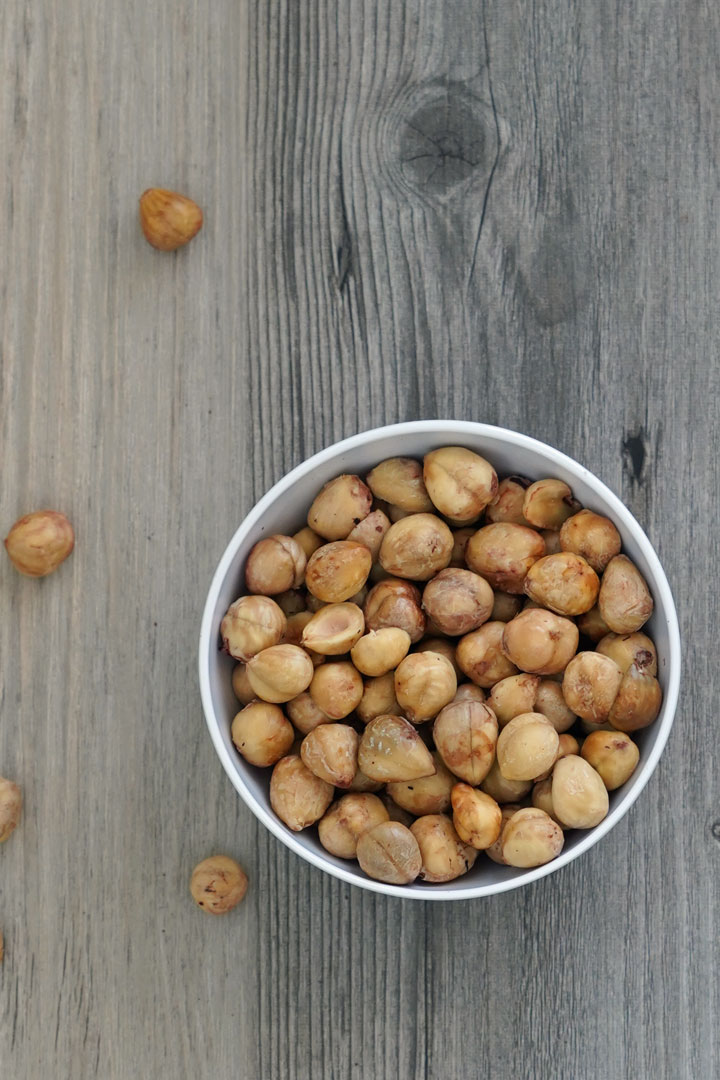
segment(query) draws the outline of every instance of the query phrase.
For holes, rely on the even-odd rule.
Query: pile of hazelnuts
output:
[[[655,645],[641,629],[653,611],[653,601],[641,572],[621,551],[621,536],[611,520],[579,505],[561,479],[498,478],[490,462],[467,448],[451,446],[430,451],[422,461],[395,457],[381,462],[364,478],[345,474],[328,482],[315,498],[299,533],[264,537],[251,550],[245,566],[245,593],[231,605],[221,623],[222,646],[237,661],[231,682],[242,707],[231,723],[231,738],[239,754],[252,766],[271,767],[270,802],[276,814],[293,832],[316,826],[322,847],[338,859],[356,859],[368,877],[395,884],[447,882],[468,872],[482,852],[497,863],[520,868],[537,867],[559,856],[567,829],[592,829],[609,813],[608,793],[625,784],[637,766],[640,751],[631,734],[655,721],[662,702]]]

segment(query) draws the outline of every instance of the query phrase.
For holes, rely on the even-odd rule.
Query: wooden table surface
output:
[[[23,824],[0,850],[0,921],[7,947],[0,975],[0,1073],[20,1080],[202,1078],[245,1080],[476,1080],[707,1080],[720,1074],[720,798],[717,763],[718,371],[718,158],[720,154],[720,8],[710,3],[483,0],[164,0],[4,0],[0,22],[1,526],[44,504],[66,510],[77,527],[76,552],[54,577],[24,580],[0,559],[0,772],[23,784]],[[294,856],[257,824],[224,775],[204,726],[196,678],[196,646],[205,590],[224,545],[254,500],[295,463],[342,436],[386,422],[433,416],[489,421],[530,433],[577,457],[624,498],[656,544],[676,595],[685,643],[684,684],[674,732],[657,772],[629,815],[590,853],[533,886],[483,901],[441,904],[385,899],[332,880]],[[150,249],[137,226],[137,196],[153,183],[186,191],[205,207],[206,226],[189,248],[170,256]],[[246,903],[225,919],[206,918],[191,903],[186,884],[195,861],[216,850],[237,854],[252,879]]]

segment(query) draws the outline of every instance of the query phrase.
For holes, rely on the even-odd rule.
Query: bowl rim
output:
[[[546,443],[511,429],[472,421],[434,419],[409,421],[368,429],[327,446],[299,464],[278,480],[259,500],[244,518],[229,541],[213,575],[203,610],[199,644],[199,678],[202,704],[206,722],[216,752],[231,782],[247,806],[269,831],[294,852],[316,867],[345,882],[381,894],[420,900],[462,900],[494,895],[527,885],[561,869],[599,842],[632,807],[654,772],[668,739],[674,720],[679,693],[681,665],[681,643],[677,614],[671,590],[661,563],[648,537],[631,512],[611,489],[581,463]],[[215,607],[230,566],[247,532],[261,519],[267,508],[299,479],[330,460],[367,443],[390,436],[442,432],[455,436],[471,435],[494,439],[537,452],[576,475],[594,488],[642,548],[652,572],[656,591],[665,615],[669,641],[667,684],[663,706],[663,715],[654,744],[634,787],[610,812],[602,822],[589,831],[579,842],[550,862],[500,882],[449,889],[437,886],[420,891],[359,877],[353,872],[329,862],[322,856],[306,848],[286,826],[262,805],[245,785],[237,767],[222,738],[219,719],[214,710],[211,688],[210,657],[217,645],[213,625]]]

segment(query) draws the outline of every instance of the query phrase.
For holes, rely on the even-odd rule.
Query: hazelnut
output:
[[[453,548],[449,567],[465,568],[465,549],[468,541],[473,534],[477,531],[475,527],[465,527],[456,530],[452,530],[453,540]]]
[[[392,504],[387,504],[387,515],[391,524],[393,524],[404,518],[411,516],[415,512],[403,510],[402,508]]]
[[[596,573],[582,557],[569,552],[562,552],[557,554],[548,555],[534,563],[526,576],[524,586],[526,594],[534,601],[561,615],[572,616],[587,612],[593,607],[597,599],[600,583]]]
[[[436,716],[444,706],[451,702],[457,689],[457,680],[453,666],[447,658],[435,652],[417,652],[407,656],[400,663],[395,672],[395,693],[403,714],[413,723],[421,723]]]
[[[560,530],[560,542],[562,550],[575,553],[583,557],[597,574],[602,574],[612,558],[621,552],[621,537],[615,525],[606,517],[599,515],[588,509],[583,509],[566,520]]]
[[[608,792],[599,774],[581,756],[569,755],[559,760],[555,765],[552,775],[552,800],[556,818],[568,827],[584,829],[594,827],[607,815],[609,808]]]
[[[232,677],[232,687],[236,697],[242,704],[246,705],[255,699],[255,693],[251,686],[247,675],[246,666],[243,662],[239,662],[233,670]]]
[[[390,527],[390,521],[382,510],[374,510],[355,526],[348,535],[347,540],[362,544],[370,551],[373,562],[377,561],[383,538]]]
[[[294,615],[304,613],[306,609],[304,590],[300,589],[291,589],[274,596],[275,601],[288,618]]]
[[[358,767],[357,756],[359,739],[354,729],[347,725],[334,723],[318,726],[305,736],[301,746],[301,757],[304,764],[317,776],[336,787],[348,788],[354,779]]]
[[[600,614],[599,608],[596,604],[589,612],[585,613],[578,617],[577,622],[578,628],[581,634],[594,642],[598,642],[603,637],[610,633],[609,628],[602,618]]]
[[[501,773],[506,779],[517,780],[532,780],[551,767],[556,759],[559,746],[558,734],[546,717],[539,713],[529,712],[515,717],[501,730],[497,744],[497,760]]]
[[[288,617],[286,628],[280,643],[285,644],[301,645],[305,628],[315,616],[314,612],[307,610],[295,614]],[[321,653],[306,649],[307,652],[315,666],[324,662],[325,656]],[[321,605],[323,609],[329,605]],[[318,611],[322,609],[318,606]]]
[[[358,768],[350,784],[347,789],[348,791],[361,793],[381,791],[384,787],[383,783],[369,778]]]
[[[608,791],[616,790],[628,780],[635,770],[639,761],[639,748],[625,732],[611,732],[597,731],[585,737],[580,754],[599,774]]]
[[[293,538],[302,549],[308,560],[314,552],[325,543],[323,539],[308,526],[306,526],[294,534]]]
[[[502,640],[506,625],[501,622],[487,622],[478,629],[466,635],[459,640],[456,650],[457,663],[465,675],[475,683],[484,688],[490,688],[498,681],[518,673],[517,667],[507,659],[502,649]]]
[[[203,222],[203,214],[201,209],[192,199],[167,189],[151,188],[145,191],[140,198],[139,209],[141,227],[146,239],[154,248],[164,251],[173,251],[187,244],[201,229]]]
[[[637,567],[625,555],[618,555],[610,560],[603,575],[598,598],[598,606],[603,619],[611,631],[618,634],[628,634],[639,630],[646,623],[653,611],[653,601],[646,582]]]
[[[539,531],[545,542],[546,555],[557,554],[563,551],[560,540],[560,534],[557,530],[544,529]]]
[[[533,787],[531,798],[533,807],[543,810],[546,814],[562,828],[566,827],[558,820],[554,810],[552,798],[552,779],[548,773],[548,776],[536,782]]]
[[[74,549],[74,533],[72,525],[64,514],[51,510],[42,510],[25,515],[15,522],[4,542],[8,556],[16,570],[29,577],[43,577],[55,571]]]
[[[482,527],[468,541],[465,554],[468,567],[487,580],[493,589],[514,594],[523,593],[525,577],[533,564],[545,554],[545,544],[543,538],[531,528],[513,523],[500,522]]]
[[[523,607],[523,602],[520,596],[502,592],[496,591],[494,595],[493,607],[490,618],[493,621],[508,622],[518,614],[519,614]]]
[[[308,525],[315,532],[327,540],[334,541],[345,540],[354,527],[370,513],[372,502],[372,493],[359,477],[354,475],[342,475],[326,483],[313,502],[308,513]]]
[[[421,595],[416,586],[406,581],[390,578],[377,583],[368,593],[364,607],[366,626],[368,630],[378,630],[385,627],[397,627],[405,630],[413,643],[419,641],[425,633],[426,619],[421,607]]]
[[[451,446],[434,450],[424,456],[423,475],[428,493],[436,508],[459,525],[477,518],[498,491],[498,480],[494,469],[486,460],[474,452],[463,447]]]
[[[505,726],[512,719],[516,716],[533,711],[535,701],[540,678],[536,675],[522,673],[502,680],[494,685],[489,696],[488,704],[493,710],[501,727]]]
[[[565,701],[561,685],[552,680],[542,679],[538,686],[533,711],[543,714],[548,719],[559,734],[566,732],[572,727],[577,718]]]
[[[471,682],[466,682],[458,686],[453,702],[472,700],[482,703],[486,702],[486,695],[484,690],[480,687]]]
[[[326,603],[337,603],[349,600],[365,584],[372,564],[370,552],[365,546],[348,541],[338,541],[324,545],[313,554],[308,562],[306,570],[306,587],[318,599]]]
[[[224,855],[216,855],[205,859],[194,868],[190,881],[190,891],[195,902],[207,912],[218,915],[228,912],[244,899],[248,885],[248,879],[244,871],[234,859]]]
[[[291,536],[274,535],[258,541],[251,550],[245,565],[245,579],[248,592],[267,596],[285,593],[289,590],[296,589],[302,584],[307,560],[304,551]]]
[[[20,787],[15,783],[7,779],[0,777],[0,843],[4,842],[15,829],[20,819],[22,807],[22,795]]]
[[[274,767],[270,782],[270,800],[272,808],[280,819],[293,831],[298,832],[318,821],[324,814],[333,799],[333,786],[315,775],[312,771],[308,769],[299,756],[291,755],[281,759]]]
[[[433,733],[436,748],[448,769],[456,776],[474,786],[479,785],[487,775],[494,759],[499,727],[495,715],[489,707],[483,703],[467,700],[449,704],[439,714],[434,722]]]
[[[457,568],[448,568],[439,572],[425,587],[422,598],[423,608],[442,633],[454,636],[463,635],[477,628],[489,619],[493,607],[494,597],[492,590],[485,580],[471,571]]]
[[[522,612],[504,627],[502,646],[505,656],[516,666],[527,672],[542,675],[549,675],[562,671],[575,654],[579,639],[577,626],[569,619],[540,608],[532,608]]]
[[[370,828],[389,820],[389,815],[381,800],[372,794],[355,793],[345,795],[332,805],[318,824],[318,835],[321,843],[326,850],[337,857],[345,859],[355,859],[357,852],[357,845],[359,837]]]
[[[501,852],[504,860],[510,867],[527,868],[543,865],[559,855],[565,842],[561,827],[541,809],[531,807],[519,810],[512,816],[503,830]]]
[[[580,652],[572,659],[565,670],[562,685],[563,696],[569,708],[578,716],[595,724],[606,724],[624,674],[613,660],[598,653],[590,652]]]
[[[569,755],[577,755],[580,751],[580,746],[577,739],[572,735],[567,733],[563,733],[559,735],[559,744],[556,757],[556,761]],[[542,781],[550,777],[552,772],[552,766],[544,772],[540,774],[535,778],[536,782]],[[543,809],[548,809],[544,806]]]
[[[372,630],[358,640],[351,650],[352,661],[357,669],[365,675],[375,677],[381,676],[395,669],[407,654],[411,643],[408,633],[404,630],[397,627],[385,627],[376,631]]]
[[[453,667],[457,679],[462,677],[462,673],[457,663],[456,656],[456,647],[454,642],[443,637],[427,637],[414,647],[413,652],[417,653],[434,652],[446,658]]]
[[[381,715],[368,723],[361,737],[358,756],[359,768],[370,778],[381,782],[400,783],[434,775],[435,767],[431,754],[413,726],[401,716]]]
[[[456,780],[446,767],[437,751],[432,754],[436,770],[434,775],[415,779],[405,782],[392,782],[387,784],[387,793],[397,805],[412,814],[417,816],[442,813],[450,807],[451,791]]]
[[[254,595],[241,597],[231,604],[221,623],[220,632],[224,648],[233,658],[247,662],[259,652],[280,642],[286,629],[287,621],[286,617],[278,605],[268,597]]]
[[[388,821],[381,823],[362,833],[357,842],[357,858],[361,868],[369,877],[388,883],[401,885],[410,883],[416,879],[422,868],[422,858],[417,841],[409,829],[397,821]]]
[[[389,573],[401,578],[407,578],[418,581],[426,581],[449,564],[453,547],[453,539],[451,531],[441,519],[432,514],[418,513],[402,519],[391,526],[382,542],[379,558],[382,567]]]
[[[633,664],[646,675],[657,676],[657,654],[654,644],[650,638],[641,632],[637,632],[627,635],[607,634],[597,644],[596,651],[613,659],[625,674]]]
[[[432,512],[434,508],[427,492],[423,478],[423,467],[418,461],[408,458],[391,458],[382,462],[371,471],[366,478],[367,483],[376,498],[381,499],[407,513]]]
[[[396,821],[409,828],[415,819],[414,815],[406,811],[396,804],[385,791],[381,796],[380,796],[387,811],[391,821]]]
[[[422,856],[422,867],[419,876],[422,880],[433,883],[440,883],[453,880],[465,874],[473,866],[477,856],[477,850],[463,842],[458,835],[450,818],[443,814],[430,814],[418,818],[409,828],[417,842]]]
[[[480,785],[481,790],[490,796],[501,805],[511,802],[519,802],[529,793],[532,787],[532,780],[525,781],[511,780],[504,777],[500,771],[497,760],[494,761],[487,775]]]
[[[314,670],[312,660],[302,648],[287,644],[279,644],[265,649],[258,653],[247,662],[247,672],[250,683],[257,696],[264,701],[278,704],[288,701],[307,689],[311,682]]]
[[[540,529],[559,530],[565,520],[579,510],[579,506],[572,496],[572,492],[568,485],[558,479],[543,479],[532,484],[526,489],[523,505],[523,514],[527,522]]]
[[[361,676],[351,662],[344,661],[326,663],[316,669],[309,687],[310,696],[318,707],[332,719],[340,720],[352,713],[359,703],[363,694],[363,684]]]
[[[231,738],[237,750],[250,764],[260,767],[273,765],[290,751],[295,735],[293,728],[278,705],[260,701],[253,701],[236,715],[231,726]]]
[[[506,522],[523,525],[527,524],[523,514],[523,508],[525,493],[531,482],[525,477],[511,476],[500,481],[495,497],[487,507],[486,516],[487,521],[491,523]]]
[[[330,723],[331,719],[316,705],[309,693],[305,691],[288,701],[286,705],[287,714],[295,727],[301,734],[306,735],[322,724]]]
[[[490,796],[464,783],[456,783],[452,789],[451,798],[453,813],[453,822],[458,835],[462,841],[477,850],[485,850],[497,840],[500,834],[502,814],[499,804]]]
[[[502,865],[508,865],[505,860],[502,854],[502,845],[505,829],[508,823],[511,819],[523,806],[519,804],[506,804],[501,807],[501,823],[500,832],[497,840],[486,849],[486,854],[495,862]]]
[[[362,698],[356,707],[356,713],[361,722],[366,724],[377,717],[385,714],[398,715],[401,711],[395,695],[394,680],[394,670],[382,676],[364,679]]]
[[[340,655],[348,652],[362,636],[364,629],[364,618],[361,608],[354,603],[344,602],[324,606],[312,616],[304,628],[301,642],[304,647],[324,655]]]
[[[626,732],[632,732],[648,726],[657,718],[662,704],[662,693],[658,680],[647,673],[634,662],[623,677],[608,717],[609,723],[616,729]]]

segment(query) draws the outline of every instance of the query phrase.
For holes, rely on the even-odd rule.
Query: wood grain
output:
[[[0,852],[0,921],[7,943],[0,979],[0,1061],[21,1078],[235,1077],[243,1080],[541,1078],[547,1080],[710,1077],[718,1074],[720,802],[714,748],[719,386],[717,186],[720,16],[714,5],[504,0],[367,0],[177,1],[170,3],[6,0],[0,22],[3,246],[0,250],[0,504],[4,529],[27,509],[53,504],[71,515],[79,536],[74,557],[47,581],[22,580],[0,561],[0,771],[24,785],[24,823]],[[677,596],[685,641],[686,677],[675,732],[656,774],[631,814],[594,851],[533,887],[483,902],[435,904],[382,899],[328,879],[293,856],[256,824],[223,775],[204,729],[194,671],[199,618],[211,573],[229,535],[256,498],[289,467],[336,438],[384,422],[434,415],[483,420],[529,432],[576,456],[625,497],[656,545]],[[167,257],[148,249],[136,224],[136,199],[152,183],[179,188],[203,204],[207,225],[188,249]],[[212,921],[192,908],[186,886],[193,863],[215,849],[237,853],[252,878],[247,902],[230,917]]]

